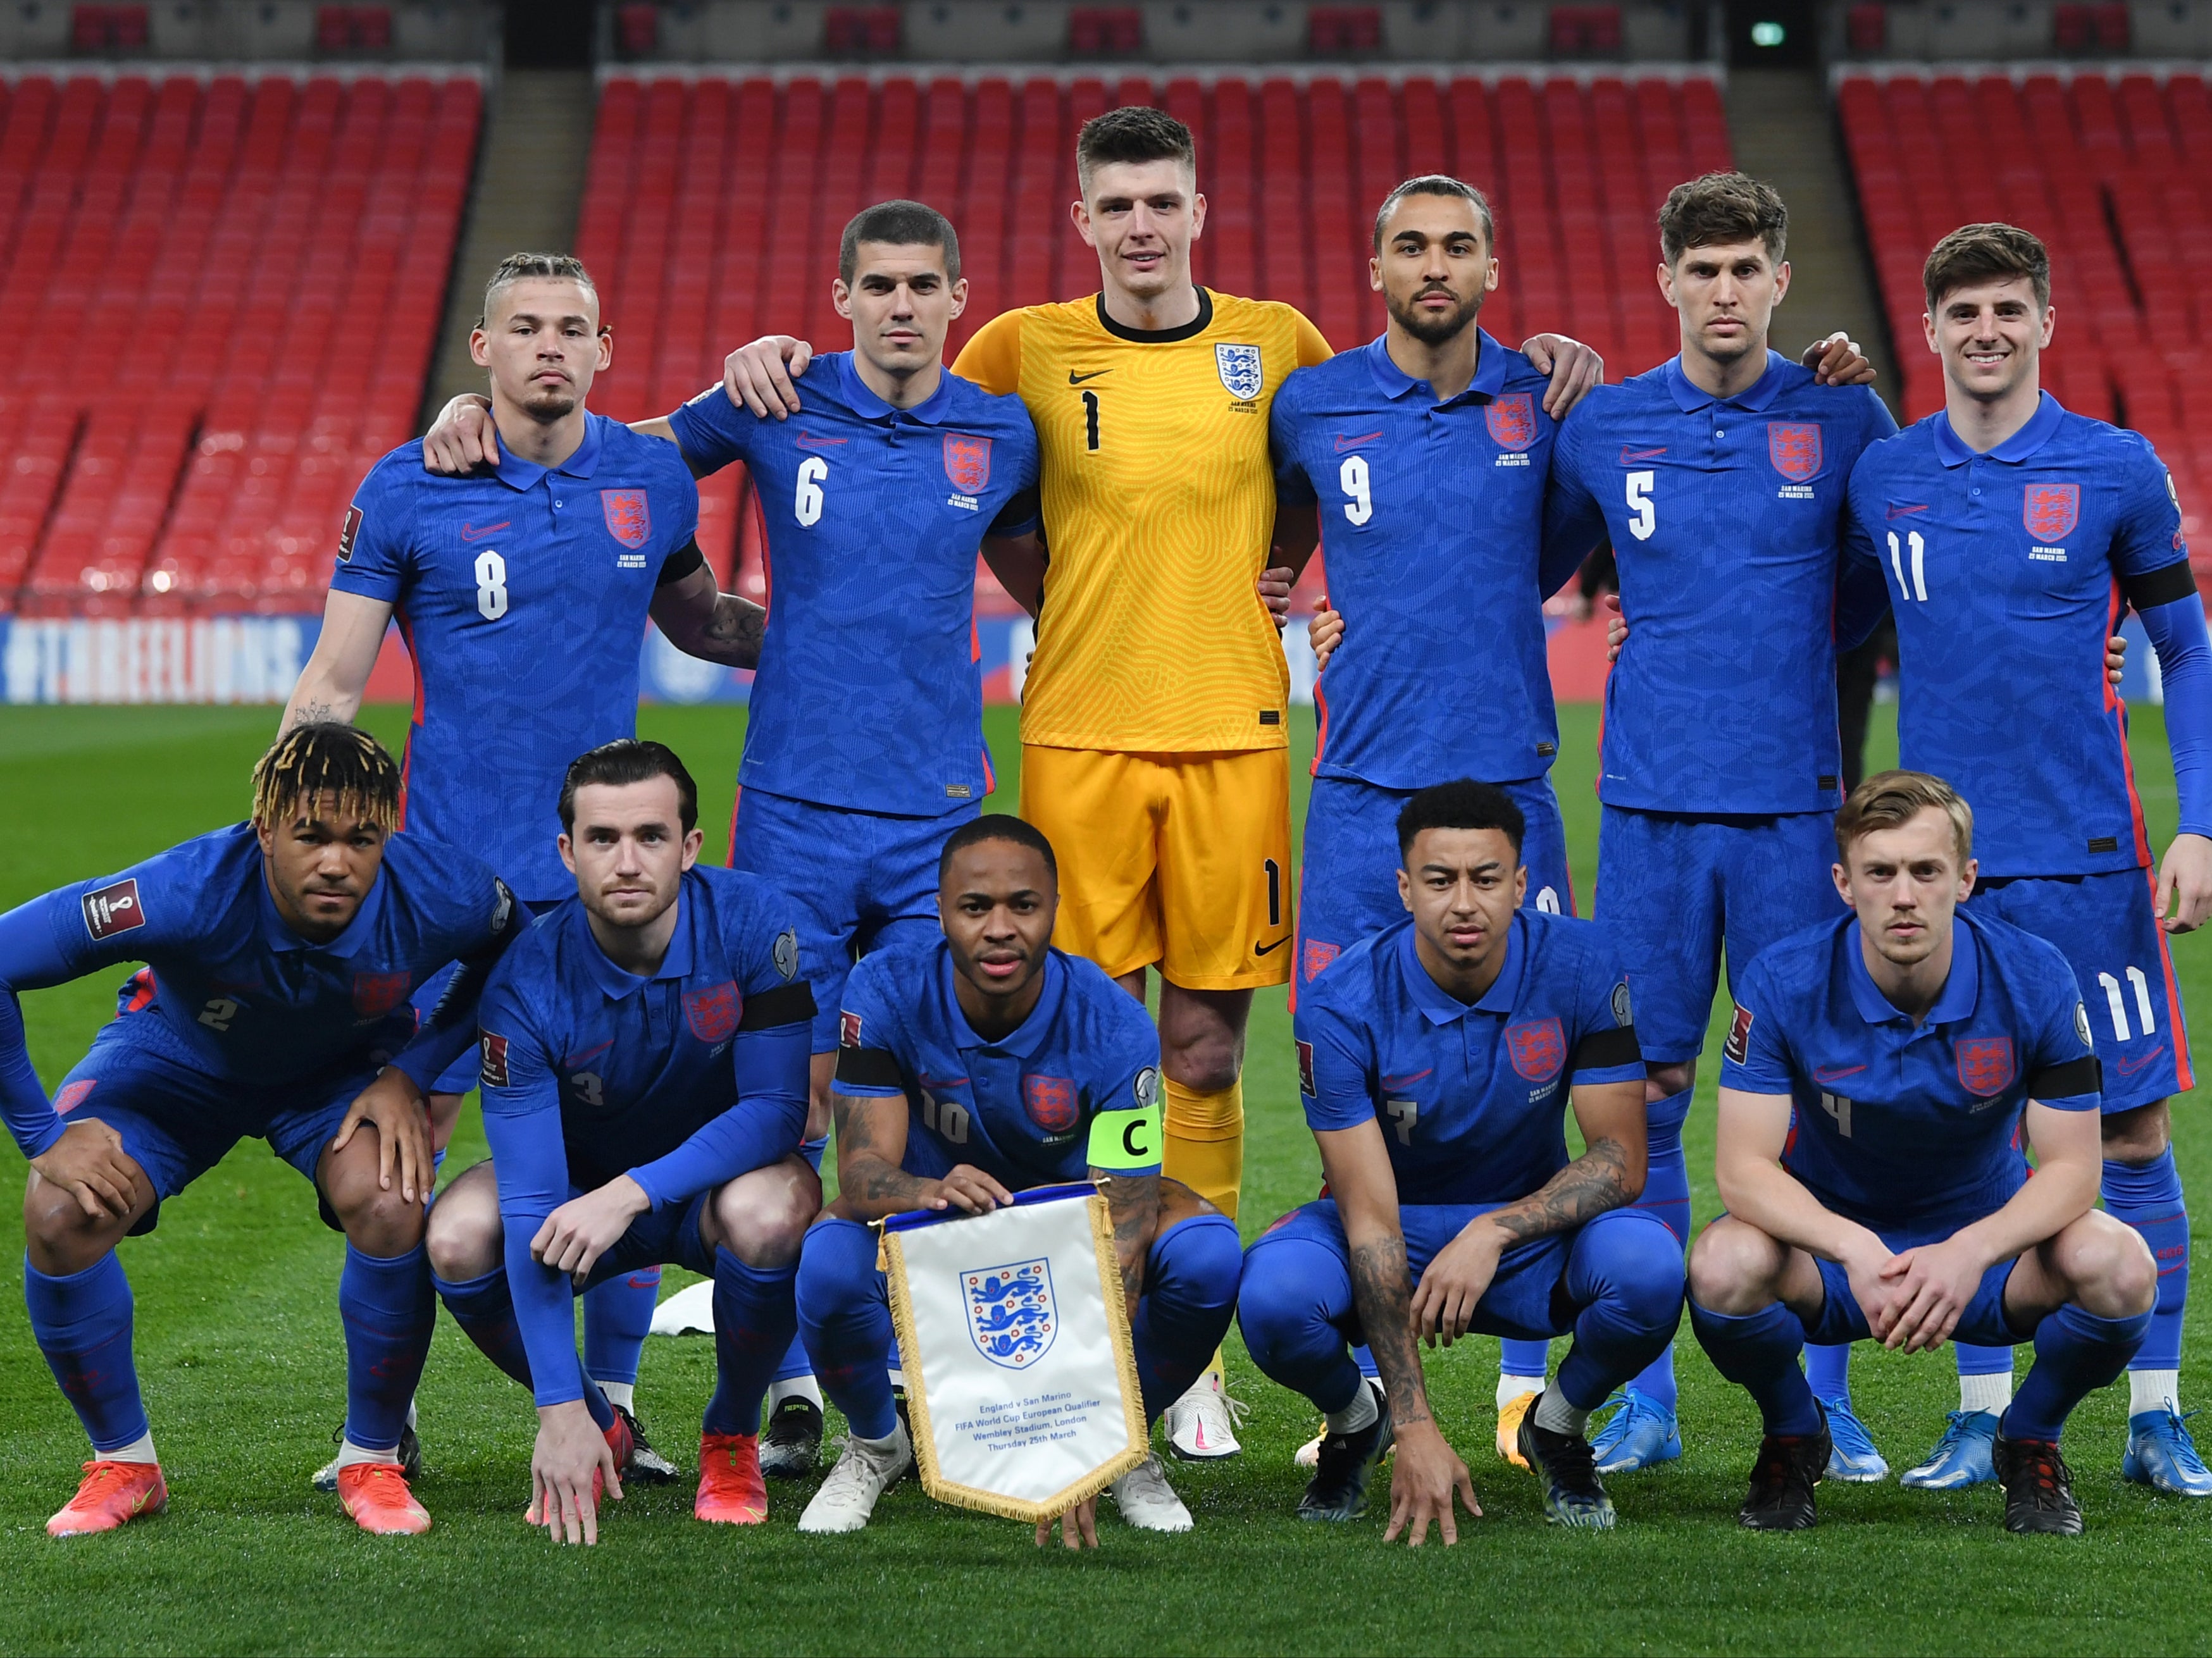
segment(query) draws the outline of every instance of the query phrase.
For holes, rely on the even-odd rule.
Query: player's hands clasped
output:
[[[1448,1347],[1468,1330],[1477,1304],[1492,1284],[1505,1242],[1498,1230],[1480,1218],[1464,1229],[1433,1258],[1411,1297],[1409,1311],[1417,1339]]]
[[[126,1218],[133,1205],[136,1165],[125,1151],[120,1134],[103,1121],[88,1119],[67,1124],[59,1140],[29,1163],[43,1180],[62,1187],[72,1196],[89,1219]]]
[[[480,465],[498,465],[497,446],[489,400],[479,394],[463,393],[448,401],[422,440],[425,467],[433,473],[452,476],[465,475]]]
[[[759,417],[783,421],[803,408],[794,381],[805,374],[812,357],[811,343],[789,336],[772,335],[752,341],[729,354],[726,360],[723,389],[731,401]]]
[[[1893,1255],[1879,1267],[1879,1276],[1893,1288],[1884,1321],[1869,1320],[1870,1328],[1888,1349],[1908,1351],[1929,1351],[1946,1341],[1976,1291],[1988,1265],[1965,1234],[1958,1234],[1938,1243],[1911,1248]]]
[[[380,1187],[392,1190],[396,1175],[402,1195],[410,1202],[428,1195],[434,1165],[428,1103],[410,1078],[396,1067],[388,1066],[350,1104],[330,1148],[332,1154],[343,1151],[364,1121],[374,1128],[378,1136]]]
[[[595,1545],[598,1538],[597,1509],[600,1491],[620,1501],[623,1495],[611,1448],[580,1400],[540,1408],[540,1424],[532,1456],[532,1498],[526,1517],[530,1525],[544,1527],[555,1543]]]
[[[627,1173],[591,1192],[561,1205],[548,1216],[532,1240],[532,1254],[539,1263],[580,1279],[589,1273],[601,1255],[624,1235],[635,1218],[651,1209],[650,1197]]]
[[[1284,629],[1289,618],[1291,591],[1296,580],[1293,572],[1285,567],[1276,567],[1263,570],[1257,581],[1257,592],[1264,607],[1267,610],[1279,632]]]
[[[1079,1552],[1086,1547],[1095,1550],[1099,1546],[1096,1519],[1097,1499],[1094,1495],[1058,1517],[1062,1542],[1067,1550]],[[1035,1545],[1041,1549],[1048,1546],[1054,1521],[1048,1519],[1036,1522]]]
[[[988,1174],[971,1165],[960,1164],[937,1181],[921,1207],[940,1211],[950,1207],[968,1214],[984,1214],[1012,1203],[1013,1195],[1002,1184]]]
[[[1482,1517],[1467,1466],[1445,1441],[1433,1421],[1407,1424],[1395,1430],[1389,1516],[1383,1540],[1393,1543],[1403,1533],[1409,1547],[1422,1546],[1432,1520],[1444,1546],[1455,1546],[1458,1536],[1453,1503],[1455,1493],[1471,1517]]]

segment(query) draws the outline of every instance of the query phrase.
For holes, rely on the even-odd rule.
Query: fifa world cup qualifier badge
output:
[[[1754,1016],[1749,1008],[1737,1006],[1729,1035],[1724,1044],[1725,1056],[1740,1065],[1747,1061],[1748,1038]]]
[[[144,926],[145,917],[136,878],[129,878],[83,895],[82,903],[84,920],[90,938],[96,942]]]

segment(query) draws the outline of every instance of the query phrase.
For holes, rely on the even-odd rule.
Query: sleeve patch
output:
[[[793,980],[798,969],[799,961],[799,947],[795,929],[787,928],[776,937],[772,948],[772,962],[779,975],[787,981]]]
[[[1729,1033],[1724,1043],[1724,1055],[1740,1065],[1747,1063],[1749,1037],[1754,1017],[1751,1009],[1739,1005],[1735,1011]]]
[[[1296,1042],[1300,1090],[1308,1098],[1317,1098],[1312,1043],[1309,1041],[1300,1040]]]
[[[137,878],[127,878],[84,895],[82,901],[83,916],[90,938],[96,942],[143,926],[146,920]]]
[[[802,979],[746,999],[737,1028],[739,1031],[756,1031],[813,1019],[817,1008],[810,985]]]
[[[495,876],[495,902],[489,930],[495,938],[505,933],[514,908],[514,894],[503,881]]]
[[[337,544],[337,557],[341,563],[349,563],[353,555],[359,531],[364,519],[362,509],[356,505],[349,507],[345,517]]]
[[[507,1037],[486,1031],[481,1036],[481,1082],[484,1086],[504,1087],[509,1085],[508,1051],[509,1041]]]
[[[1159,1074],[1157,1067],[1146,1066],[1137,1072],[1133,1084],[1133,1108],[1141,1111],[1155,1108],[1159,1102]]]
[[[842,1011],[840,1016],[840,1045],[842,1048],[855,1049],[860,1048],[863,1024],[862,1015],[848,1011]]]
[[[1611,994],[1611,1010],[1617,1025],[1622,1027],[1633,1026],[1632,1005],[1629,987],[1625,980],[1616,985]]]
[[[2093,1049],[2094,1046],[2090,1024],[2085,1005],[2077,999],[2074,1012],[2074,1027],[2077,1037],[2085,1049]]]

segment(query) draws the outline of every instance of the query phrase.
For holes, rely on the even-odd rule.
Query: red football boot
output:
[[[768,1496],[759,1461],[757,1435],[729,1435],[702,1433],[700,1481],[695,1503],[695,1516],[702,1521],[743,1525],[764,1523],[768,1516]]]
[[[48,1520],[46,1530],[55,1538],[95,1533],[115,1529],[135,1519],[163,1512],[168,1501],[166,1483],[157,1463],[97,1460],[82,1464],[83,1478],[73,1499]]]
[[[400,1464],[397,1462],[360,1462],[342,1466],[337,1471],[337,1492],[345,1512],[365,1531],[377,1535],[419,1534],[431,1529],[431,1516],[411,1492]]]

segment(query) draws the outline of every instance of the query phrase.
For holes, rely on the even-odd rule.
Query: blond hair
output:
[[[1836,817],[1834,829],[1839,858],[1848,868],[1851,846],[1868,835],[1901,827],[1929,808],[1940,809],[1948,817],[1961,869],[1972,856],[1973,816],[1971,807],[1945,780],[1927,773],[1893,768],[1867,777],[1852,791]]]
[[[336,816],[365,821],[388,833],[397,829],[402,780],[398,764],[374,736],[342,721],[305,722],[283,733],[257,763],[252,773],[252,822],[271,830],[303,816],[312,817],[323,795],[334,794]]]

